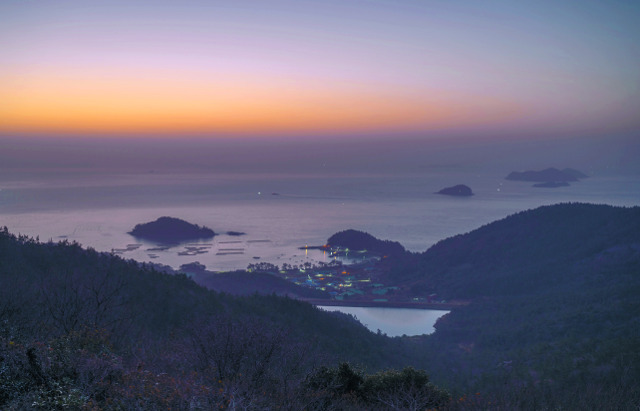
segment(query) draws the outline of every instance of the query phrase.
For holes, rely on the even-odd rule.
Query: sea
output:
[[[331,257],[320,251],[300,248],[325,244],[332,234],[347,229],[362,230],[384,240],[398,241],[409,251],[422,252],[442,239],[470,231],[514,213],[541,206],[564,202],[581,202],[629,206],[639,205],[640,185],[634,176],[592,176],[566,187],[550,188],[534,188],[531,183],[505,180],[506,172],[461,172],[436,170],[410,174],[326,175],[291,175],[254,173],[234,174],[206,173],[170,173],[76,175],[72,173],[53,179],[46,175],[30,175],[17,180],[5,179],[0,182],[0,226],[5,226],[13,233],[36,237],[41,241],[72,241],[99,251],[114,253],[128,259],[167,265],[178,270],[182,264],[197,262],[212,271],[227,271],[246,268],[250,264],[262,262],[296,265],[329,261]],[[136,224],[152,221],[162,216],[171,216],[213,229],[218,234],[214,238],[166,247],[128,235]],[[475,195],[462,198],[435,194],[440,188],[462,183],[471,187]],[[200,253],[188,252],[196,247]]]
[[[331,255],[304,247],[323,245],[333,233],[348,229],[362,230],[382,239],[400,242],[408,251],[422,252],[441,240],[473,230],[518,212],[556,203],[576,202],[629,206],[640,205],[639,143],[618,146],[603,139],[587,147],[582,140],[533,144],[523,140],[514,145],[501,140],[492,143],[400,141],[389,139],[376,142],[316,139],[310,143],[285,140],[223,140],[212,142],[176,140],[122,140],[0,138],[0,227],[6,226],[10,232],[52,242],[67,241],[143,263],[151,263],[179,270],[182,265],[198,262],[211,271],[234,271],[262,261],[280,266],[331,261]],[[379,329],[390,336],[430,333],[443,311],[337,307],[357,318],[375,332]],[[214,230],[218,234],[211,239],[169,246],[142,240],[128,234],[135,226],[164,216],[176,217]],[[512,171],[537,170],[549,167],[573,167],[589,176],[566,187],[536,188],[530,183],[504,179]],[[459,184],[469,185],[475,195],[465,198],[434,194],[442,188]]]

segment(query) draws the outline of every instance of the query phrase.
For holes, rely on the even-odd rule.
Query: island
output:
[[[163,216],[154,221],[136,225],[133,230],[127,233],[137,238],[167,244],[175,244],[186,241],[211,238],[217,234],[209,228],[196,225],[177,218]]]
[[[380,255],[403,255],[406,251],[404,247],[398,242],[386,240],[381,240],[368,233],[361,231],[352,229],[348,229],[336,233],[329,238],[327,242],[327,247],[347,250],[360,251],[365,251]]]
[[[545,183],[544,185],[535,185],[535,187],[554,187],[567,186],[569,182],[576,182],[580,179],[587,178],[587,175],[575,169],[567,168],[561,170],[554,168],[548,168],[546,169],[537,171],[511,172],[506,178],[507,180],[518,181]]]
[[[473,196],[474,194],[471,189],[471,188],[463,184],[459,184],[451,187],[447,187],[435,193],[436,194],[464,197]]]

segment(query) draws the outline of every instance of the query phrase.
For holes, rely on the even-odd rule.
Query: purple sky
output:
[[[0,135],[169,135],[230,136],[291,135],[297,138],[331,134],[439,136],[454,133],[483,138],[494,134],[514,138],[590,135],[637,135],[640,118],[640,1],[497,1],[360,1],[344,0],[302,1],[93,1],[5,1],[0,4]]]

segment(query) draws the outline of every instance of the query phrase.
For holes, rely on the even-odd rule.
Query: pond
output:
[[[434,325],[437,319],[450,312],[449,311],[424,309],[406,308],[368,307],[326,306],[319,306],[317,307],[327,311],[338,311],[355,316],[359,321],[369,329],[374,332],[380,331],[390,337],[400,336],[405,335],[410,336],[426,334],[432,334],[435,330]]]

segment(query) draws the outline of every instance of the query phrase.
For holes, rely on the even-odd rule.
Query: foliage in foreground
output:
[[[311,394],[314,399],[308,403],[312,408],[326,409],[337,403],[347,406],[368,409],[418,410],[435,409],[447,406],[451,398],[448,392],[435,386],[430,382],[427,374],[423,371],[407,367],[400,371],[394,370],[381,371],[371,375],[367,375],[346,363],[342,363],[334,368],[322,367],[306,379],[304,386]]]
[[[246,335],[247,328],[233,324],[226,319],[220,319],[208,329],[176,344],[174,355],[179,357],[179,363],[163,365],[168,372],[153,371],[154,364],[126,364],[122,357],[114,353],[104,331],[88,330],[72,333],[46,343],[22,344],[0,338],[0,406],[4,409],[30,409],[53,410],[80,409],[136,410],[163,409],[268,409],[276,406],[280,408],[318,410],[323,409],[404,409],[413,410],[442,407],[449,404],[449,394],[431,384],[426,373],[410,368],[367,375],[344,362],[335,368],[320,367],[306,374],[304,349],[284,352],[283,336],[264,333]],[[172,354],[164,353],[165,359]]]
[[[263,409],[275,406],[293,409],[312,409],[314,398],[325,395],[304,384],[305,379],[322,365],[332,366],[342,359],[349,359],[378,370],[403,357],[402,343],[370,332],[353,318],[323,311],[303,302],[272,296],[234,297],[204,289],[185,276],[163,274],[129,261],[93,250],[84,250],[76,243],[44,243],[22,236],[13,236],[5,230],[0,231],[0,409],[206,409],[221,408]],[[334,397],[323,406],[333,408],[342,398]],[[361,407],[361,402],[354,402],[349,407]]]

